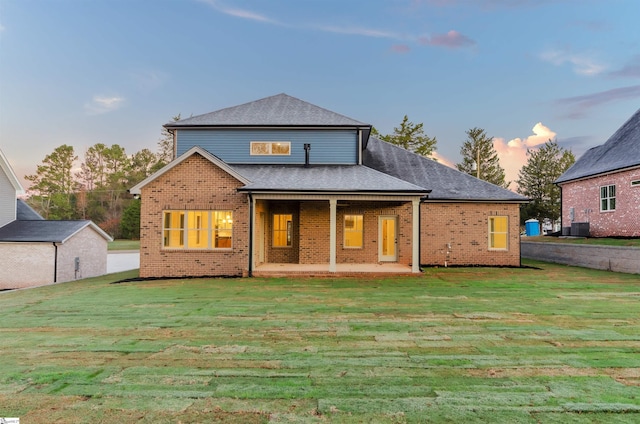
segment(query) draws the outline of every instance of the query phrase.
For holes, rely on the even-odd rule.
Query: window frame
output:
[[[291,141],[250,141],[250,156],[291,156]],[[275,152],[274,154],[274,146],[287,146],[287,153]],[[265,145],[266,148],[264,152],[254,152],[254,147],[259,145]]]
[[[273,248],[293,248],[293,213],[272,213],[272,227],[271,231],[272,235],[272,242],[271,244]],[[284,233],[285,244],[276,244],[281,238]],[[285,217],[283,222],[281,218],[276,221],[276,217]],[[284,228],[281,228],[281,226],[284,222]],[[277,221],[278,225],[275,225]]]
[[[364,214],[345,214],[343,220],[343,248],[348,249],[364,249]],[[347,242],[349,234],[359,234],[359,245],[348,245]],[[354,217],[354,229],[347,228],[347,217]]]
[[[228,251],[233,249],[233,210],[195,210],[167,209],[163,210],[162,249],[187,251]],[[172,238],[177,238],[176,243],[172,244]],[[220,241],[224,241],[224,246],[220,246]],[[171,233],[177,232],[177,236]]]
[[[632,187],[640,187],[640,179],[636,179],[638,180],[631,180],[630,185]]]
[[[509,217],[504,215],[497,215],[495,216],[490,216],[488,219],[488,249],[491,251],[509,251]],[[498,219],[504,219],[505,231],[495,231],[495,223],[492,230],[492,224]],[[496,247],[495,235],[504,235],[504,247]]]
[[[600,212],[615,212],[616,208],[616,184],[609,184],[607,185],[600,186],[599,197],[600,195]],[[613,195],[610,194],[613,190]]]

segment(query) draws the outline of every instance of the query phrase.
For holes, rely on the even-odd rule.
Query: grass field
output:
[[[130,240],[118,239],[108,243],[108,251],[129,250],[140,250],[140,240]]]
[[[564,243],[579,244],[596,245],[617,246],[640,247],[640,238],[580,238],[553,237],[551,236],[534,236],[532,237],[523,237],[521,241],[541,242]]]
[[[21,423],[186,423],[190,422],[283,423],[439,422],[464,423],[640,423],[640,277],[528,261],[540,269],[432,268],[419,277],[378,279],[209,279],[141,281],[110,284],[113,280],[134,277],[137,271],[29,290],[0,293],[0,417],[21,417]]]

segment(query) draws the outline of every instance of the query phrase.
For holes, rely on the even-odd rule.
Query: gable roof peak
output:
[[[331,127],[369,127],[370,125],[353,119],[321,107],[317,106],[284,93],[275,95],[250,102],[187,118],[165,124],[165,128],[175,129],[189,127],[240,127],[244,126],[269,127],[293,127],[308,126]]]

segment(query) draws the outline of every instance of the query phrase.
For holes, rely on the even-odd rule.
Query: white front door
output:
[[[393,262],[397,261],[397,218],[394,216],[379,216],[379,262]]]

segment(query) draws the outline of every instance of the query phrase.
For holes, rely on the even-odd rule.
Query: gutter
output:
[[[249,259],[248,268],[248,277],[252,277],[253,267],[253,255],[254,219],[254,209],[252,192],[250,191],[248,192],[249,208],[249,232],[248,261]]]
[[[57,282],[57,278],[58,258],[58,247],[56,243],[57,242],[53,242],[54,250],[54,272],[53,283],[55,283]]]

